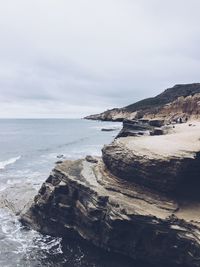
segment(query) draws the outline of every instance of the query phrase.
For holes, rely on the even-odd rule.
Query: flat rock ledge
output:
[[[150,263],[160,266],[184,266],[193,267],[200,266],[200,221],[199,202],[192,201],[189,203],[182,202],[173,197],[165,196],[133,183],[116,177],[107,168],[101,159],[91,162],[85,160],[67,161],[57,165],[41,188],[30,209],[21,215],[21,221],[25,224],[45,233],[58,236],[67,237],[80,237],[99,247],[109,251],[116,252],[138,260],[145,260]],[[192,209],[197,212],[191,213]]]
[[[180,184],[189,181],[194,182],[199,181],[200,165],[200,124],[198,121],[194,127],[189,126],[189,124],[176,125],[174,131],[167,135],[153,136],[131,137],[121,138],[117,139],[109,145],[106,145],[103,149],[103,160],[109,170],[115,175],[116,175],[122,179],[128,180],[136,183],[159,191],[168,192],[173,191],[180,187]]]

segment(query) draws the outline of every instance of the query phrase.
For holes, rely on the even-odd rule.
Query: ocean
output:
[[[25,184],[37,190],[46,179],[60,157],[67,159],[75,159],[84,157],[87,155],[93,155],[100,156],[103,145],[111,142],[117,134],[121,127],[121,123],[104,122],[90,121],[78,119],[0,119],[0,195],[8,188],[17,186],[21,188]],[[84,243],[80,243],[70,240],[63,241],[62,239],[43,235],[33,230],[29,230],[22,226],[17,217],[8,210],[1,208],[0,211],[0,267],[23,267],[28,266],[33,267],[40,266],[59,267],[63,266],[74,267],[83,266],[104,267],[108,266],[119,267],[140,267],[143,265],[131,261],[121,256],[104,252],[99,249]],[[101,131],[102,128],[114,128],[117,130],[108,132]]]

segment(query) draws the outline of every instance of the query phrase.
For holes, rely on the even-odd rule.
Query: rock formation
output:
[[[166,126],[165,124],[165,120],[161,119],[146,120],[142,119],[138,120],[130,120],[124,119],[123,122],[123,126],[120,132],[119,133],[116,137],[116,139],[122,137],[134,136],[153,135],[161,135],[168,132],[170,130],[170,126]]]
[[[85,159],[73,161],[66,161],[57,165],[41,188],[30,209],[21,215],[22,222],[44,233],[55,235],[84,239],[101,248],[119,253],[138,260],[145,260],[158,266],[180,266],[195,267],[200,266],[200,199],[198,190],[200,183],[198,175],[200,167],[199,160],[200,143],[199,138],[200,123],[194,127],[185,124],[176,126],[174,133],[163,136],[151,136],[119,138],[110,145],[104,147],[102,159],[89,157]]]
[[[142,100],[130,105],[123,108],[117,108],[103,112],[104,113],[88,116],[87,115],[86,119],[98,120],[115,121],[122,121],[125,119],[131,119],[149,118],[147,119],[160,117],[169,120],[175,119],[179,117],[195,118],[199,118],[200,112],[199,100],[200,98],[200,83],[195,83],[191,84],[175,85],[174,87],[167,89],[162,93],[155,97],[149,98]]]
[[[163,118],[163,120],[169,119],[170,117],[170,120],[175,120],[178,118],[182,118],[183,120],[186,118],[194,119],[198,119],[200,116],[200,94],[198,93],[199,94],[190,95],[186,97],[181,96],[174,101],[163,106],[159,111],[159,118]],[[144,117],[149,117],[147,118],[158,116],[157,114],[151,114],[146,113]]]
[[[199,131],[199,127],[194,129],[188,126],[183,125],[186,129],[182,132],[178,132],[173,134],[148,137],[150,136],[143,136],[142,138],[136,137],[119,138],[109,145],[105,146],[103,149],[103,161],[112,173],[124,179],[132,181],[142,185],[144,185],[159,191],[173,191],[179,184],[181,180],[187,179],[188,175],[192,179],[197,179],[200,171],[200,159],[199,154],[200,150]],[[183,128],[180,124],[177,128]]]

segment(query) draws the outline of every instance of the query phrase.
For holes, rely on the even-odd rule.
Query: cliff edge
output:
[[[122,121],[125,119],[137,119],[146,118],[150,119],[158,117],[164,118],[168,120],[173,119],[180,117],[199,118],[200,112],[200,107],[199,103],[200,99],[200,83],[195,83],[191,84],[185,84],[175,85],[174,87],[166,89],[164,92],[156,96],[157,97],[148,98],[122,108],[117,108],[109,110],[99,114],[91,115],[84,118],[87,119],[96,120],[111,121]],[[194,96],[198,94],[198,97]]]
[[[73,161],[66,161],[57,165],[41,188],[30,209],[21,215],[21,222],[44,233],[65,237],[80,238],[86,240],[103,249],[116,252],[138,260],[144,260],[157,266],[182,266],[195,267],[200,266],[200,199],[198,191],[200,183],[198,175],[200,167],[199,161],[200,145],[200,122],[189,124],[182,124],[176,127],[173,132],[165,136],[156,136],[119,138],[110,145],[104,147],[102,159],[89,157],[85,159]]]

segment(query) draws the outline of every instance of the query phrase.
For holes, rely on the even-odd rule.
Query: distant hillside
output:
[[[184,98],[189,96],[193,96],[196,94],[200,93],[200,83],[192,83],[194,84],[189,84],[175,85],[174,87],[167,89],[162,93],[156,96],[157,97],[148,98],[127,106],[123,108],[118,108],[106,111],[102,113],[93,115],[86,117],[86,119],[98,120],[102,120],[121,121],[124,119],[130,119],[146,117],[148,116],[151,117],[159,116],[162,110],[166,105],[171,103],[175,101],[180,97]],[[180,109],[178,113],[182,112]]]
[[[184,97],[198,93],[200,93],[200,83],[195,83],[195,84],[175,85],[174,87],[167,89],[163,92],[155,97],[151,98],[148,98],[137,102],[133,104],[129,105],[124,108],[125,110],[133,112],[139,110],[144,110],[146,109],[159,107],[171,102],[172,102],[177,99],[177,98],[182,96]]]

